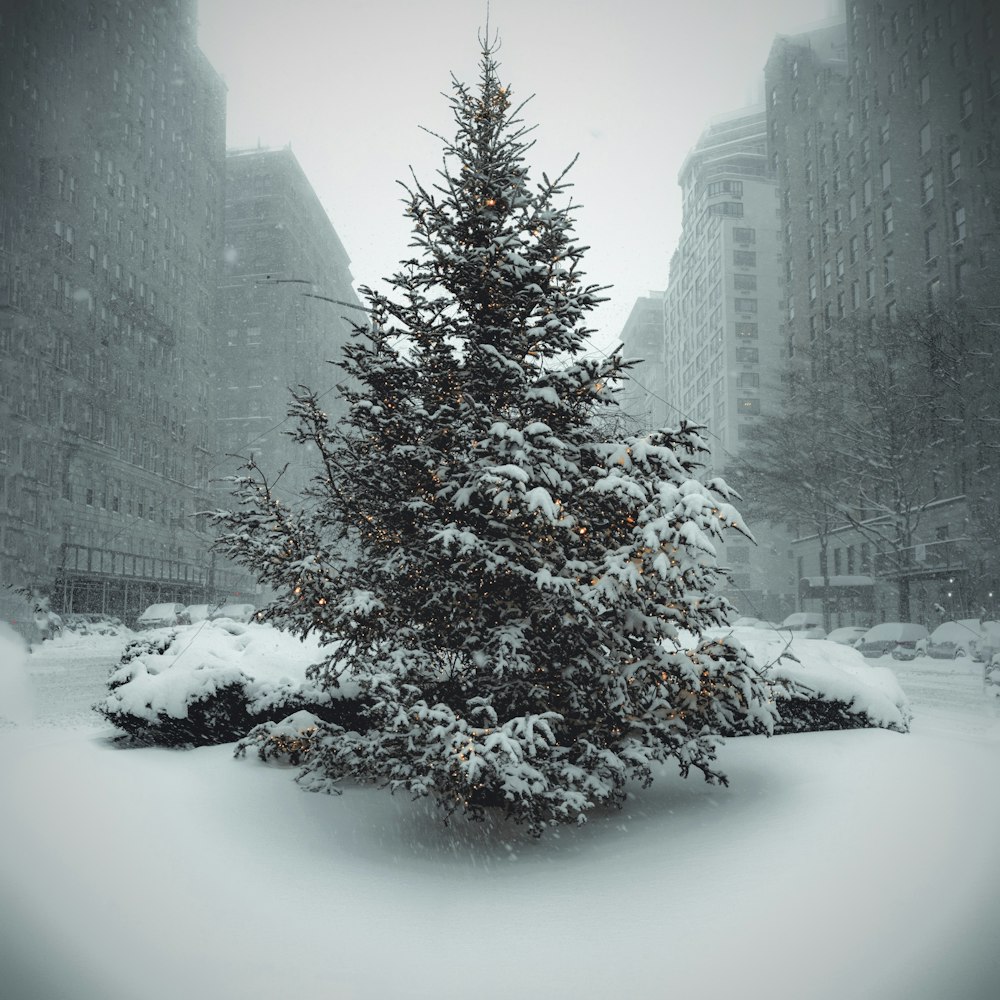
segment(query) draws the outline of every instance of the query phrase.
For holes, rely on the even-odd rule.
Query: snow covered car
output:
[[[825,636],[827,640],[844,645],[855,646],[858,641],[864,636],[868,629],[862,626],[848,626],[834,629]]]
[[[823,625],[823,618],[821,614],[810,612],[800,612],[792,614],[785,618],[780,627],[784,631],[790,631],[798,635],[813,638],[822,638],[826,635]]]
[[[970,645],[970,653],[975,662],[989,662],[993,654],[1000,651],[1000,622],[989,620],[980,622],[981,636]]]
[[[228,618],[238,622],[245,623],[250,622],[256,611],[255,605],[248,603],[233,603],[223,605],[217,609],[213,609],[209,617],[213,620],[221,618]]]
[[[977,643],[973,655],[974,660],[988,665],[1000,660],[1000,622],[989,621],[983,623],[983,639]]]
[[[184,609],[188,616],[190,623],[195,624],[210,619],[218,609],[220,605],[214,604],[193,604],[188,606]]]
[[[964,619],[945,622],[935,628],[931,634],[927,644],[927,655],[937,659],[951,659],[970,656],[973,648],[984,638],[980,619]]]
[[[191,624],[183,605],[179,603],[161,603],[149,606],[139,617],[136,623],[136,630],[145,630]]]
[[[868,630],[855,647],[860,652],[866,657],[874,658],[891,653],[898,647],[905,649],[913,649],[916,656],[917,643],[926,641],[930,636],[925,626],[914,623],[888,622],[877,625]]]

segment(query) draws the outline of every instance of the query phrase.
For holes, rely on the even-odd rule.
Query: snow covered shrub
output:
[[[120,658],[120,664],[125,664],[145,655],[159,655],[166,651],[176,639],[176,631],[166,631],[161,634],[147,635],[135,639],[127,643]]]
[[[314,738],[324,724],[324,720],[305,710],[294,713],[279,721],[268,721],[257,726],[236,745],[235,756],[244,757],[248,749],[255,748],[261,761],[274,760],[296,766],[315,749]]]
[[[178,629],[153,637],[144,637],[129,644],[108,680],[108,695],[93,707],[107,719],[140,744],[168,746],[210,745],[235,741],[259,724],[308,709],[322,714],[325,721],[351,725],[360,714],[352,690],[345,688],[333,695],[305,678],[306,666],[317,654],[317,647],[261,625],[247,625],[221,620]]]
[[[907,699],[891,669],[870,666],[856,650],[836,643],[807,639],[791,640],[785,635],[754,630],[752,634],[742,630],[737,638],[765,672],[777,713],[774,734],[811,732],[838,729],[881,728],[908,733],[912,715]],[[726,735],[741,735],[751,731],[739,723]],[[733,641],[721,630],[715,633],[724,641]]]
[[[692,425],[614,439],[602,416],[617,406],[614,389],[629,373],[622,357],[590,357],[585,315],[601,301],[599,287],[582,281],[583,249],[573,241],[570,208],[557,205],[568,187],[562,176],[531,185],[524,159],[530,143],[490,52],[484,50],[477,92],[456,81],[451,101],[456,130],[435,186],[408,189],[416,255],[389,282],[397,299],[362,288],[371,315],[344,353],[346,420],[330,420],[318,394],[301,391],[293,404],[297,441],[316,449],[319,472],[298,509],[277,499],[265,474],[252,461],[236,484],[237,510],[218,514],[224,550],[276,590],[269,618],[301,636],[316,635],[331,649],[309,674],[325,691],[336,691],[347,677],[359,685],[368,705],[364,726],[323,725],[313,735],[300,780],[308,788],[330,788],[344,776],[426,796],[474,818],[494,806],[538,832],[551,823],[579,821],[601,804],[622,805],[628,781],[650,782],[657,765],[672,758],[685,776],[694,768],[714,783],[726,780],[713,764],[720,732],[736,726],[769,732],[775,716],[759,673],[740,646],[700,640],[690,649],[677,639],[681,628],[699,635],[728,617],[712,540],[745,528],[723,481],[698,482],[705,445]]]

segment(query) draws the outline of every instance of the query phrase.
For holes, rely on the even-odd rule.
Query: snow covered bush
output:
[[[879,728],[908,732],[912,716],[907,700],[891,668],[871,666],[855,649],[835,643],[810,639],[789,639],[788,635],[760,629],[714,630],[719,641],[737,641],[748,650],[766,675],[778,715],[773,730],[775,734],[798,733],[840,729]],[[726,735],[740,735],[750,731],[738,724]]]
[[[223,549],[278,592],[269,619],[302,636],[316,635],[329,651],[309,674],[324,691],[336,691],[347,675],[360,685],[369,705],[364,726],[318,725],[300,779],[307,788],[329,789],[345,776],[426,796],[474,818],[494,806],[538,832],[551,823],[581,821],[597,805],[622,805],[627,782],[650,783],[656,765],[672,758],[685,776],[694,768],[712,783],[726,780],[714,764],[719,733],[736,728],[770,732],[775,714],[761,676],[740,646],[707,641],[682,646],[678,630],[700,633],[727,620],[713,542],[729,530],[746,531],[723,481],[698,482],[705,444],[691,425],[611,439],[600,416],[616,408],[614,389],[630,367],[621,357],[591,358],[585,316],[600,300],[600,287],[582,283],[583,248],[574,243],[564,175],[532,185],[524,159],[530,143],[489,50],[483,52],[478,90],[455,81],[451,102],[456,129],[434,187],[408,187],[415,253],[389,281],[394,298],[362,288],[371,315],[344,353],[346,421],[331,422],[316,393],[295,395],[296,440],[315,448],[319,472],[298,509],[276,499],[265,472],[251,462],[235,485],[239,508],[218,514]]]
[[[256,726],[307,709],[321,714],[327,722],[355,725],[359,712],[352,690],[343,686],[337,693],[325,691],[305,678],[306,666],[318,653],[316,646],[266,626],[218,620],[144,636],[128,644],[108,680],[109,694],[93,707],[137,743],[168,746],[213,745],[238,740]]]

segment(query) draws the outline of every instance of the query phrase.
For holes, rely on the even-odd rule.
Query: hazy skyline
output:
[[[523,118],[537,127],[529,162],[533,178],[556,174],[580,153],[571,175],[579,241],[592,247],[584,260],[588,280],[612,285],[607,302],[593,314],[594,344],[604,351],[615,345],[636,297],[666,286],[670,257],[681,234],[681,200],[676,173],[710,120],[762,100],[763,68],[775,34],[793,34],[842,13],[841,0],[717,0],[702,5],[665,0],[490,0],[490,29],[500,35],[500,76],[511,85],[515,102],[531,97]],[[354,282],[378,287],[408,253],[410,227],[403,215],[401,180],[408,180],[411,165],[422,183],[432,183],[441,161],[441,143],[422,129],[452,135],[450,111],[443,94],[450,90],[451,74],[472,85],[478,77],[479,34],[486,20],[486,0],[288,0],[279,7],[270,0],[199,0],[199,44],[228,86],[227,145],[238,148],[291,146],[351,257]]]

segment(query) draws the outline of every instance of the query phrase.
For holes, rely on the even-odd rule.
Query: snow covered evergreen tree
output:
[[[599,360],[582,356],[589,331],[583,323],[603,290],[582,280],[583,249],[574,240],[564,174],[533,186],[524,161],[531,142],[488,48],[484,48],[478,89],[455,81],[451,100],[456,129],[434,187],[407,187],[415,253],[389,281],[392,297],[361,289],[370,309],[370,326],[358,327],[344,364],[350,413],[346,426],[331,426],[317,395],[303,390],[294,401],[298,442],[315,444],[324,467],[298,511],[275,501],[263,473],[252,465],[238,482],[239,510],[220,514],[224,549],[279,591],[269,616],[284,628],[322,635],[331,652],[314,673],[333,688],[346,673],[361,684],[370,703],[366,733],[330,726],[315,738],[300,779],[309,788],[331,787],[344,776],[434,796],[447,810],[477,815],[494,806],[537,831],[554,822],[578,821],[601,804],[622,805],[628,780],[651,781],[658,764],[673,758],[685,776],[694,767],[710,781],[726,781],[714,765],[719,735],[737,726],[769,731],[774,713],[757,669],[736,642],[701,637],[704,629],[725,623],[729,607],[713,592],[719,576],[711,540],[727,529],[746,531],[723,482],[700,483],[696,477],[705,445],[692,425],[616,441],[602,441],[593,416],[614,405],[612,385],[626,370],[620,356]]]

